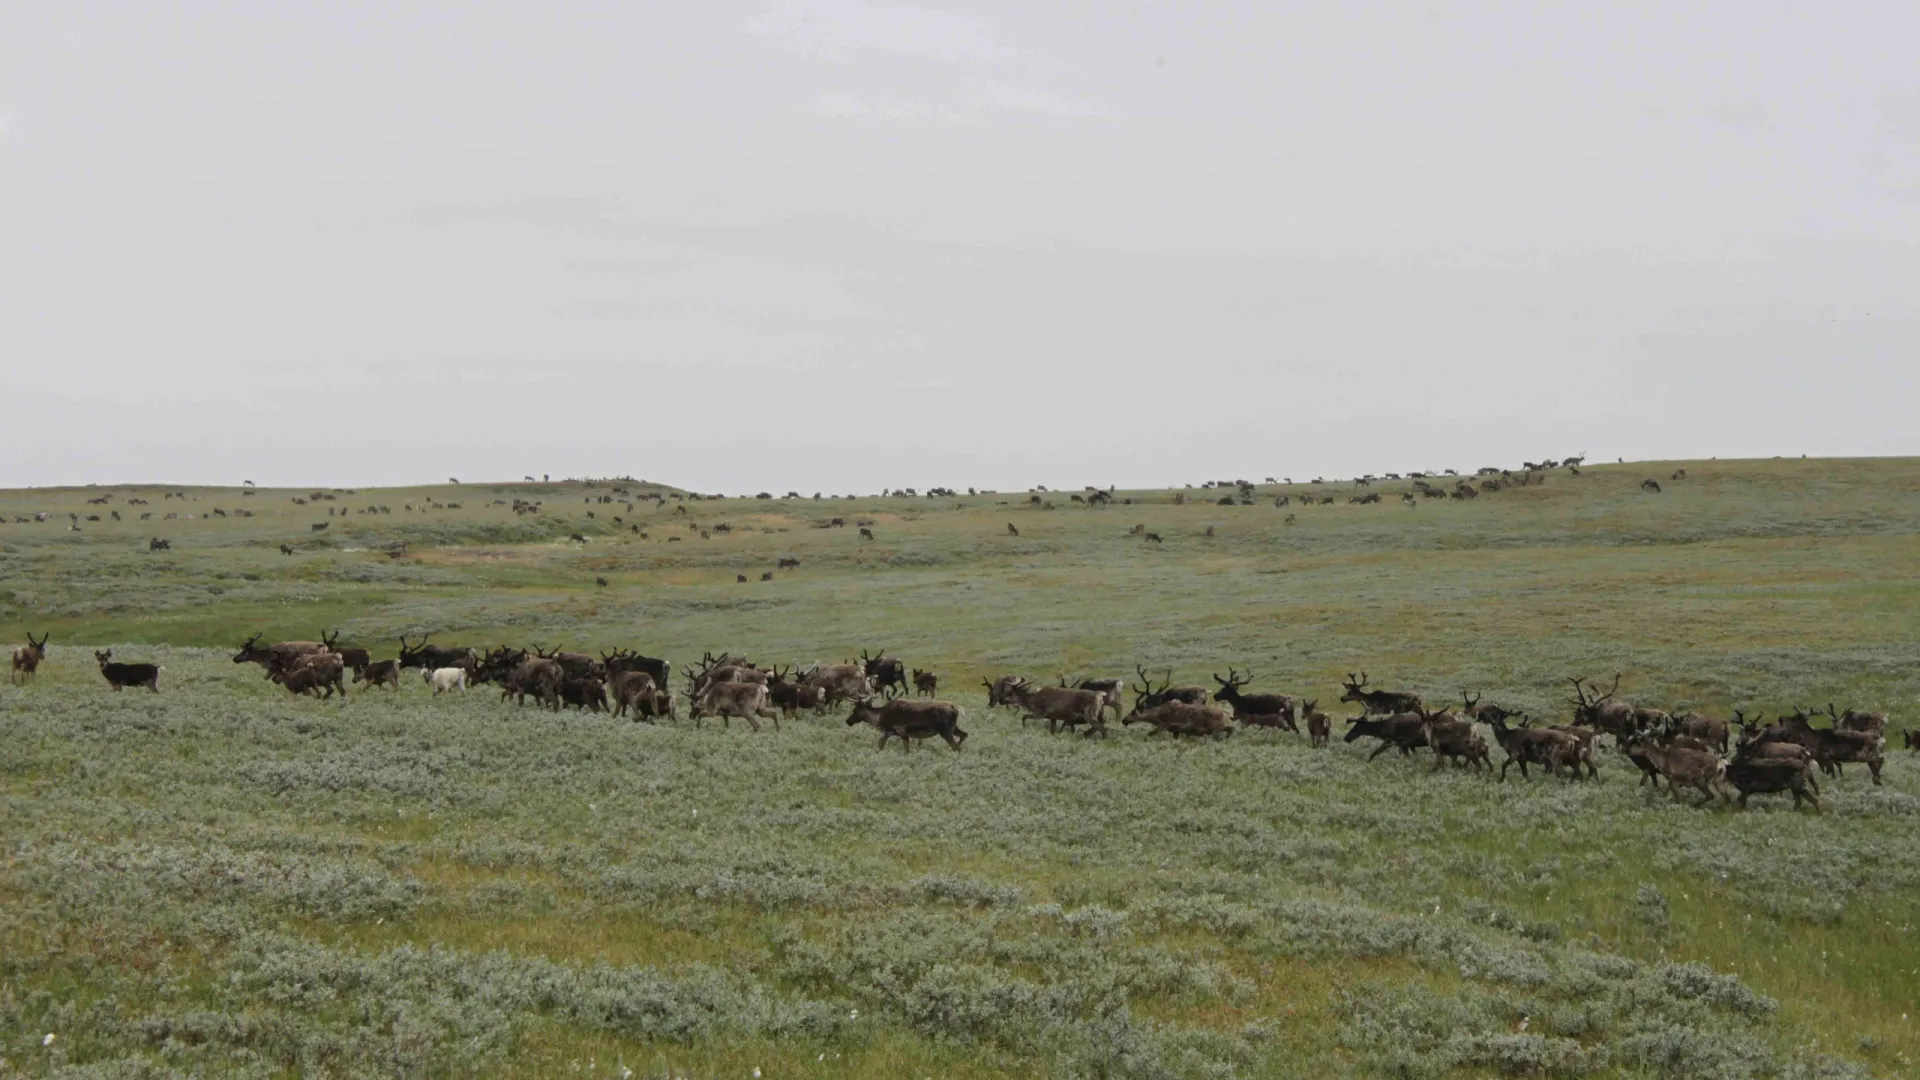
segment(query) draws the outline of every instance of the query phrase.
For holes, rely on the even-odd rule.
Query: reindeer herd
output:
[[[1753,794],[1783,793],[1819,808],[1820,776],[1838,778],[1848,764],[1865,766],[1874,785],[1880,785],[1889,724],[1883,712],[1798,707],[1769,723],[1737,709],[1728,717],[1665,710],[1618,699],[1619,674],[1605,691],[1584,678],[1572,678],[1571,722],[1546,724],[1463,691],[1460,705],[1431,708],[1419,693],[1377,688],[1364,670],[1347,676],[1338,702],[1358,709],[1344,720],[1344,741],[1376,740],[1369,762],[1394,749],[1404,758],[1427,749],[1436,771],[1449,764],[1504,781],[1510,768],[1573,780],[1598,778],[1599,749],[1608,744],[1636,768],[1641,786],[1699,793],[1701,806],[1714,799],[1744,805]],[[680,719],[670,661],[623,648],[591,654],[539,646],[484,650],[401,639],[397,657],[381,660],[323,630],[319,639],[262,644],[258,633],[242,644],[232,661],[260,665],[267,679],[298,695],[345,698],[351,684],[399,690],[405,671],[416,670],[435,697],[494,685],[504,700],[605,713],[647,722]],[[846,706],[848,726],[868,724],[881,733],[880,745],[939,737],[957,752],[967,739],[961,707],[938,699],[938,675],[864,649],[857,660],[805,666],[761,665],[730,653],[706,654],[682,673],[689,719],[743,720],[749,728]],[[1056,686],[1011,674],[982,680],[989,709],[1016,709],[1024,725],[1044,720],[1050,733],[1109,734],[1108,719],[1147,726],[1147,737],[1224,738],[1238,729],[1264,728],[1307,735],[1310,747],[1329,746],[1334,720],[1312,699],[1284,693],[1248,692],[1254,676],[1234,668],[1212,676],[1215,686],[1175,685],[1170,669],[1157,682],[1143,665],[1135,665],[1136,683],[1120,678],[1059,679]],[[94,655],[110,689],[143,688],[158,694],[162,667],[115,661],[110,649]],[[31,635],[12,656],[11,683],[27,684],[46,660],[47,637]],[[1907,750],[1920,752],[1920,730],[1902,733]],[[1496,746],[1505,756],[1496,773],[1491,756]]]

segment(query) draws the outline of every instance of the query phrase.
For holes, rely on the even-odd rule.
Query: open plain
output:
[[[1405,482],[1256,485],[1249,505],[1218,505],[1235,488],[1123,491],[1091,507],[1065,493],[695,500],[644,482],[468,484],[402,490],[101,487],[0,492],[0,643],[51,638],[37,672],[0,688],[0,1076],[1301,1077],[1356,1076],[1899,1077],[1920,1074],[1920,761],[1901,742],[1920,721],[1920,460],[1679,461],[1550,470],[1540,484],[1404,505]],[[436,697],[419,677],[326,700],[292,695],[232,656],[244,640],[316,639],[324,629],[388,659],[400,640],[638,650],[685,665],[722,650],[785,666],[881,651],[936,674],[972,737],[884,752],[839,709],[760,730],[515,706],[487,685]],[[1553,723],[1571,716],[1569,676],[1596,678],[1643,706],[1772,717],[1832,703],[1890,714],[1884,785],[1858,767],[1822,781],[1819,812],[1764,794],[1745,811],[1651,794],[1618,750],[1602,749],[1597,781],[1486,776],[1342,742],[1341,680],[1359,672],[1441,704],[1471,692]],[[1053,735],[985,702],[984,677],[1128,676],[1137,668],[1210,687],[1230,666],[1334,714],[1333,745],[1257,727],[1221,740]],[[157,690],[108,688],[94,653],[161,665]]]

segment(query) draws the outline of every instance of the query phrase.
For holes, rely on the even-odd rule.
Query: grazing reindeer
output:
[[[1220,688],[1213,696],[1213,701],[1230,703],[1236,720],[1239,724],[1278,728],[1298,733],[1295,715],[1298,699],[1288,694],[1244,694],[1240,691],[1252,681],[1251,673],[1241,674],[1230,666],[1228,678],[1223,679],[1215,673],[1211,676]]]
[[[936,696],[938,677],[933,673],[915,668],[912,672],[912,679],[917,696],[932,697]]]
[[[149,552],[166,551],[171,549],[171,545],[170,540],[155,537],[150,539],[149,548]]]
[[[18,648],[13,652],[10,679],[15,685],[21,685],[34,676],[40,663],[44,660],[46,643],[50,635],[44,633],[37,643],[29,630],[27,645]]]
[[[94,653],[102,674],[116,693],[125,687],[145,687],[158,694],[158,677],[161,670],[158,666],[146,663],[130,664],[112,662],[111,649]]]
[[[1012,522],[1007,522],[1006,528],[1009,535],[1016,537],[1020,536],[1019,530],[1017,528]]]
[[[800,559],[788,557],[779,559],[777,563],[777,569],[797,569],[800,565]]]
[[[863,526],[859,528],[859,534],[862,539],[870,541],[875,539],[874,534],[871,528]]]
[[[1644,479],[1640,486],[1643,491],[1650,493],[1660,493],[1662,490],[1661,485],[1655,480],[1651,478]]]
[[[1367,715],[1392,715],[1421,712],[1423,704],[1421,697],[1415,693],[1371,690],[1364,689],[1368,683],[1368,675],[1363,671],[1357,677],[1351,672],[1344,684],[1345,692],[1339,700],[1343,703],[1355,703],[1361,705]]]
[[[294,554],[294,549],[286,544],[283,543],[279,545],[279,549],[284,556],[290,556]]]
[[[1163,537],[1156,532],[1147,532],[1142,534],[1144,541],[1159,545],[1163,544]]]
[[[1311,746],[1315,748],[1326,748],[1329,744],[1331,725],[1329,716],[1317,710],[1317,699],[1306,701],[1301,708],[1305,717]]]

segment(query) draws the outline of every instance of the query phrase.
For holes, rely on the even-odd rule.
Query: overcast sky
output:
[[[26,0],[0,5],[0,485],[131,481],[351,484],[620,473],[718,491],[1160,483],[1503,464],[1585,451],[1597,458],[1920,453],[1920,5],[1880,2],[1240,2],[750,3]]]

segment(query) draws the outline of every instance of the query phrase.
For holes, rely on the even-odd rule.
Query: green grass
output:
[[[1605,756],[1599,784],[1485,779],[1261,730],[1213,744],[1052,737],[984,707],[981,676],[1131,673],[1136,662],[1193,682],[1233,665],[1332,707],[1346,671],[1443,700],[1466,688],[1549,717],[1566,715],[1567,676],[1622,676],[1623,696],[1713,711],[1849,703],[1888,710],[1904,729],[1915,711],[1920,460],[1722,462],[1600,467],[1462,503],[1359,506],[1297,506],[1214,506],[1203,491],[1121,493],[1135,505],[1041,510],[1020,494],[912,500],[583,503],[609,486],[487,485],[359,493],[300,507],[286,491],[91,489],[0,492],[0,642],[51,631],[52,654],[33,684],[0,692],[0,1075],[227,1075],[958,1076],[1910,1076],[1920,1055],[1918,761],[1891,749],[1884,788],[1850,770],[1816,816],[1763,796],[1745,813],[1648,801],[1622,758]],[[229,656],[244,637],[314,638],[324,626],[389,656],[400,633],[449,642],[632,646],[681,661],[729,648],[771,661],[837,660],[880,647],[932,671],[968,713],[968,751],[875,754],[868,734],[825,716],[757,734],[518,710],[489,692],[435,701],[418,682],[333,703],[290,698]],[[92,667],[92,648],[164,664],[161,695],[108,692]],[[490,503],[542,498],[537,519]],[[67,512],[127,517],[66,529]],[[1125,535],[1135,523],[1166,536],[1159,548]],[[374,503],[393,514],[326,517]],[[802,567],[758,582],[785,555]]]

